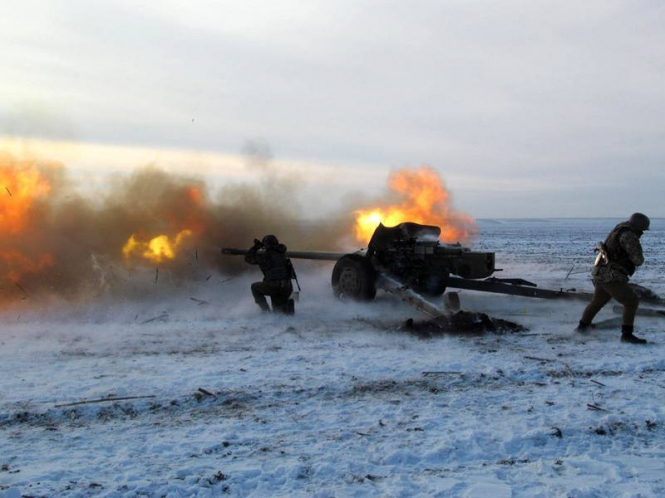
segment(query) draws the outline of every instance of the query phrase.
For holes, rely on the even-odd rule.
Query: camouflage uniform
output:
[[[593,298],[585,310],[580,321],[580,326],[583,328],[591,323],[596,314],[613,298],[624,306],[623,323],[624,329],[632,329],[639,302],[638,296],[628,284],[629,279],[633,274],[638,266],[642,265],[644,261],[642,247],[639,240],[642,232],[633,228],[630,223],[624,222],[616,226],[610,233],[605,241],[609,259],[609,263],[594,267],[592,274],[595,287]]]
[[[251,285],[251,291],[255,301],[263,311],[271,311],[265,296],[271,297],[273,311],[285,313],[290,312],[289,303],[293,290],[291,279],[293,270],[289,259],[286,254],[287,248],[284,244],[265,245],[265,251],[258,252],[264,244],[257,243],[245,254],[245,261],[250,264],[258,264],[265,277],[262,282],[256,282]]]

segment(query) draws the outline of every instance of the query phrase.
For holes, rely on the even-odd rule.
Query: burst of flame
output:
[[[132,235],[125,244],[122,250],[123,256],[127,259],[134,255],[138,255],[155,264],[161,263],[165,261],[175,259],[178,250],[186,238],[192,235],[192,230],[185,229],[181,231],[172,239],[165,235],[160,235],[153,238],[148,241],[139,240],[136,235]]]
[[[54,263],[53,258],[50,254],[46,253],[35,259],[29,257],[16,250],[0,250],[0,260],[7,268],[5,277],[12,282],[18,282],[23,274],[32,273],[37,273],[53,265]]]
[[[469,215],[455,211],[450,204],[450,196],[440,175],[433,169],[428,167],[411,169],[407,168],[391,173],[388,182],[390,189],[398,194],[402,198],[399,203],[356,211],[355,235],[359,242],[367,243],[380,222],[387,226],[393,226],[406,221],[439,226],[441,229],[441,240],[445,242],[468,242],[476,232],[475,220]]]
[[[47,195],[50,191],[51,187],[47,179],[43,177],[37,167],[32,164],[18,164],[10,161],[8,164],[0,163],[0,232],[4,234],[14,234],[23,230],[29,223],[31,210],[36,200]]]
[[[34,163],[27,161],[15,161],[10,155],[3,155],[0,159],[0,232],[5,238],[5,242],[10,244],[10,248],[0,248],[0,275],[14,282],[18,282],[23,275],[38,272],[53,265],[53,257],[47,253],[37,256],[29,255],[11,247],[11,240],[20,240],[21,233],[31,228],[35,228],[34,223],[33,208],[36,201],[47,196],[51,190],[51,185]]]

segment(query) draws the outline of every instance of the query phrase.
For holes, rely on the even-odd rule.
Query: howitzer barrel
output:
[[[245,249],[227,248],[221,248],[221,253],[225,255],[245,255],[248,251]]]
[[[337,261],[347,253],[310,251],[287,251],[287,256],[292,259],[320,260],[323,261]],[[246,254],[248,251],[247,249],[223,248],[221,252],[226,255],[237,255],[241,256]]]
[[[293,259],[319,260],[326,261],[337,261],[342,257],[346,255],[346,253],[331,252],[307,251],[287,251],[287,256]]]

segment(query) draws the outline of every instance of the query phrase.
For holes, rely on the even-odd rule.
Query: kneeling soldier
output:
[[[263,281],[252,283],[251,290],[255,301],[262,310],[269,313],[270,309],[265,296],[271,297],[273,311],[288,314],[294,314],[294,300],[290,298],[293,291],[292,281],[294,270],[291,262],[286,253],[287,249],[285,245],[280,243],[275,235],[266,235],[262,241],[255,239],[253,247],[249,249],[245,256],[245,261],[250,264],[258,264],[264,275]]]

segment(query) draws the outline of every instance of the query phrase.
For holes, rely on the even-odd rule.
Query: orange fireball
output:
[[[138,255],[150,262],[156,264],[175,259],[178,250],[186,238],[192,235],[192,230],[182,230],[172,239],[165,235],[160,235],[151,239],[148,242],[139,240],[135,235],[132,235],[125,244],[122,250],[124,258],[128,259],[133,255]]]
[[[467,243],[477,231],[474,219],[469,215],[455,211],[450,204],[450,196],[440,175],[432,167],[422,167],[413,169],[407,168],[391,173],[388,180],[389,188],[402,198],[399,203],[355,211],[356,220],[355,235],[359,242],[368,242],[377,226],[381,223],[387,226],[393,226],[406,221],[439,226],[441,230],[441,241],[451,243],[458,242]]]
[[[39,248],[23,248],[21,243],[26,232],[37,229],[37,222],[35,216],[35,206],[36,202],[48,196],[51,191],[51,185],[40,169],[32,161],[18,161],[8,154],[1,154],[0,159],[0,231],[3,235],[3,240],[0,246],[0,276],[16,282],[24,275],[37,273],[54,264],[53,257],[47,253],[39,254]]]
[[[33,163],[20,163],[12,161],[0,161],[0,231],[4,234],[14,234],[23,230],[29,223],[31,210],[36,200],[49,194],[51,188],[47,179],[42,176],[38,168]]]

